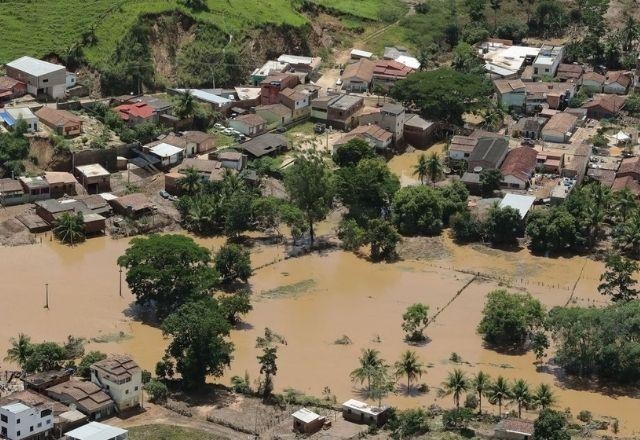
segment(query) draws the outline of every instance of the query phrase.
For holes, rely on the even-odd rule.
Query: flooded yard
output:
[[[487,293],[502,286],[529,291],[548,307],[575,302],[584,305],[604,303],[596,289],[602,268],[600,263],[581,257],[555,259],[531,256],[526,249],[513,252],[499,251],[477,246],[457,246],[445,236],[424,243],[424,247],[434,250],[422,259],[413,258],[393,264],[373,264],[352,254],[336,250],[282,261],[283,247],[259,244],[252,247],[252,265],[258,269],[250,280],[254,309],[231,337],[236,347],[232,367],[220,381],[228,385],[231,375],[248,373],[253,382],[259,375],[254,340],[267,326],[283,335],[288,343],[278,351],[278,373],[275,379],[276,389],[294,388],[309,394],[320,395],[327,386],[341,400],[360,395],[348,377],[363,348],[376,348],[389,363],[396,361],[404,350],[414,349],[429,368],[420,380],[430,387],[429,393],[408,396],[402,385],[386,402],[403,408],[434,403],[447,407],[451,405],[451,397],[438,398],[438,388],[450,370],[458,366],[471,374],[481,370],[495,376],[526,379],[533,388],[542,382],[554,385],[558,409],[570,407],[574,415],[585,408],[598,416],[618,417],[623,434],[640,433],[640,402],[634,396],[618,395],[611,391],[602,392],[567,383],[551,365],[536,371],[533,354],[515,355],[500,354],[485,348],[475,331]],[[133,299],[124,281],[121,298],[119,294],[119,273],[116,260],[126,249],[128,241],[96,237],[77,247],[62,246],[44,237],[42,244],[0,249],[3,276],[0,339],[0,352],[6,352],[10,338],[23,331],[37,341],[45,339],[62,341],[69,334],[98,339],[90,347],[110,353],[124,352],[132,354],[143,367],[152,371],[162,355],[166,343],[158,329],[133,321],[129,315],[129,306]],[[431,315],[439,314],[426,330],[429,340],[424,345],[410,346],[403,339],[401,316],[407,306],[416,302],[428,303]],[[223,243],[223,239],[197,240],[205,246],[215,249]],[[345,335],[352,341],[350,345],[339,345],[334,342]],[[48,283],[50,308],[45,310],[45,283]],[[458,365],[449,361],[453,351],[463,359]],[[329,224],[319,228],[328,234]]]

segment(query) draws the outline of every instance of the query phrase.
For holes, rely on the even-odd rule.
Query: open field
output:
[[[129,429],[129,439],[132,440],[221,440],[225,438],[211,434],[186,428],[164,425],[147,425],[143,426],[135,427]]]

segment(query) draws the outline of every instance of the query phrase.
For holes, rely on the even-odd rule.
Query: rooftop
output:
[[[249,113],[249,114],[242,115],[235,118],[235,120],[244,124],[251,127],[257,127],[266,124],[266,122],[260,115],[254,114]]]
[[[499,166],[501,161],[508,150],[508,142],[505,138],[499,137],[500,138],[492,137],[484,137],[478,139],[476,146],[473,150],[468,158],[469,162],[480,161],[488,161],[495,167]]]
[[[381,60],[376,63],[374,69],[374,76],[377,76],[393,78],[404,78],[410,74],[414,72],[415,69],[409,67],[397,61],[393,60]]]
[[[43,188],[49,186],[48,182],[41,176],[31,177],[23,176],[18,179],[22,182],[22,184],[29,188],[33,189],[38,188]]]
[[[76,380],[70,380],[47,388],[47,392],[67,397],[65,400],[69,400],[80,405],[89,412],[94,412],[102,408],[113,404],[113,400],[97,385],[91,382]]]
[[[510,207],[516,209],[519,213],[521,218],[524,218],[528,212],[531,208],[535,200],[535,196],[522,195],[510,193],[507,193],[498,206],[501,208]]]
[[[260,157],[270,153],[288,145],[287,139],[282,135],[271,133],[267,133],[256,137],[240,145],[239,147],[253,155],[255,157]]]
[[[149,151],[155,155],[162,158],[167,158],[183,152],[183,148],[182,148],[163,142],[152,147]]]
[[[292,417],[297,419],[303,422],[304,423],[310,423],[320,418],[321,418],[321,416],[312,411],[309,410],[305,408],[301,408],[294,413],[293,412]]]
[[[64,66],[47,62],[27,56],[22,57],[8,63],[7,66],[27,73],[36,76],[40,76],[63,70],[66,71]]]
[[[416,114],[407,114],[404,124],[408,126],[420,129],[426,129],[432,126],[434,122],[427,120],[423,119],[423,118]]]
[[[115,107],[114,111],[116,111],[120,118],[126,121],[130,119],[131,116],[144,119],[149,118],[154,115],[155,111],[153,107],[146,103],[142,102],[139,102],[131,104],[125,104]]]
[[[503,429],[503,430],[511,432],[528,436],[532,436],[534,429],[534,423],[531,421],[523,419],[505,419],[500,422],[497,426],[498,429]]]
[[[570,113],[565,112],[561,112],[552,116],[543,128],[543,132],[549,133],[553,133],[564,134],[571,131],[578,118],[577,116]]]
[[[110,174],[102,165],[95,163],[97,164],[93,164],[77,166],[76,169],[79,173],[83,174],[86,178],[90,177],[109,176]]]
[[[583,105],[583,108],[590,109],[588,108],[600,107],[612,113],[616,113],[620,111],[624,106],[625,102],[625,98],[623,96],[607,94],[598,94],[594,98]]]
[[[130,377],[137,372],[141,371],[139,366],[137,364],[130,356],[122,355],[107,358],[101,361],[94,363],[91,367],[104,373],[107,379],[118,379],[124,377]],[[122,200],[126,196],[119,198]],[[130,194],[134,196],[138,194]],[[145,196],[144,196],[147,200],[149,199]]]
[[[527,57],[533,58],[537,56],[541,49],[527,46],[508,45],[498,41],[489,41],[482,44],[480,52],[485,61],[485,69],[491,73],[496,73],[501,76],[508,76],[513,75],[519,72],[524,62]]]
[[[466,152],[467,153],[471,153],[474,149],[479,139],[473,137],[458,135],[454,135],[451,139],[449,148],[450,150]]]
[[[283,72],[288,68],[289,64],[285,62],[281,62],[276,60],[270,60],[266,62],[262,66],[257,68],[253,71],[252,75],[257,76],[267,76],[275,72]]]
[[[95,422],[91,422],[87,424],[68,432],[65,434],[68,438],[76,440],[110,440],[116,437],[128,433],[126,430],[101,423]]]
[[[528,181],[531,177],[536,168],[538,152],[532,148],[528,147],[519,147],[509,151],[506,156],[504,161],[500,168],[501,172],[504,176],[512,176],[523,181]]]
[[[342,406],[348,408],[353,409],[360,412],[369,414],[375,416],[379,415],[387,409],[386,407],[377,407],[354,399],[350,399],[342,404]]]
[[[255,111],[269,111],[284,117],[288,117],[291,116],[291,110],[283,104],[271,104],[267,105],[262,105],[255,107]]]
[[[76,179],[71,173],[65,172],[46,171],[44,176],[48,183],[53,185],[58,184],[73,184],[77,183]]]
[[[22,403],[17,402],[15,403],[3,406],[1,408],[14,414],[18,414],[22,412],[26,411],[30,409],[30,407]]]
[[[359,96],[344,94],[337,96],[335,100],[331,100],[328,105],[328,109],[329,108],[340,110],[348,110],[355,106],[362,104],[363,98]]]
[[[182,94],[189,92],[197,99],[202,101],[211,103],[219,106],[229,104],[234,101],[207,90],[199,89],[174,89],[175,92]]]
[[[321,62],[321,58],[317,57],[299,56],[295,55],[283,54],[277,60],[277,61],[294,65],[307,65],[312,68],[318,68]]]

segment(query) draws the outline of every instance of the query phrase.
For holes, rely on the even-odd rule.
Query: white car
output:
[[[222,124],[218,123],[215,123],[214,126],[215,129],[219,130],[223,130],[225,128]]]
[[[337,87],[338,86],[341,86],[342,85],[342,81],[339,77],[336,82]]]
[[[232,135],[235,131],[234,129],[230,128],[226,128],[222,130],[222,133],[228,135]]]

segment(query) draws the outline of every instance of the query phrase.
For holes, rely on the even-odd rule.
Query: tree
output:
[[[588,140],[592,143],[593,147],[600,149],[606,148],[608,145],[608,140],[604,135],[600,133],[597,133]]]
[[[251,229],[253,199],[256,197],[242,187],[236,190],[231,190],[231,193],[223,197],[225,214],[224,225],[224,234],[235,239],[244,231]]]
[[[545,309],[539,301],[528,294],[509,293],[505,290],[501,289],[490,292],[487,296],[487,301],[482,312],[482,317],[477,330],[486,342],[500,346],[511,347],[522,347],[531,334],[543,325],[545,317]]]
[[[84,218],[82,212],[74,213],[64,212],[54,221],[53,230],[55,236],[64,243],[73,245],[74,244],[84,241],[85,237],[85,231]]]
[[[474,22],[484,22],[485,18],[484,12],[486,5],[486,0],[465,0],[465,5],[468,11],[470,19]]]
[[[543,383],[538,386],[533,396],[533,401],[536,406],[540,406],[543,410],[548,408],[554,404],[555,398],[551,389],[549,385]]]
[[[443,166],[439,156],[437,152],[432,152],[427,159],[427,174],[433,185],[442,177],[443,173]]]
[[[494,404],[498,404],[499,408],[499,417],[502,413],[502,406],[503,402],[511,397],[511,389],[509,385],[507,380],[502,376],[498,376],[496,380],[491,386],[488,391],[488,396],[490,403]]]
[[[90,366],[95,363],[107,358],[107,355],[105,353],[98,351],[91,351],[84,356],[81,360],[78,366],[77,374],[88,381],[91,377],[91,373]]]
[[[421,303],[415,303],[408,307],[402,317],[403,320],[402,327],[406,334],[406,340],[416,342],[423,341],[425,340],[424,331],[429,323],[428,316],[429,306]]]
[[[331,174],[322,157],[316,152],[297,155],[294,163],[289,169],[285,177],[285,186],[292,201],[305,214],[309,229],[311,246],[313,247],[315,236],[313,226],[315,222],[325,218],[333,201],[333,190],[331,182]]]
[[[522,235],[523,227],[523,222],[517,209],[507,206],[502,208],[496,203],[494,203],[487,214],[487,218],[484,224],[484,233],[487,239],[494,245],[511,245],[517,243],[517,237]]]
[[[480,222],[476,217],[472,215],[470,211],[467,210],[453,214],[450,220],[451,231],[456,242],[461,243],[468,243],[476,241],[480,239],[482,231],[482,226]]]
[[[265,398],[269,396],[273,389],[273,381],[272,377],[277,374],[277,367],[276,363],[277,357],[277,347],[265,347],[263,350],[263,354],[258,356],[257,358],[260,365],[260,374],[264,374],[265,378],[262,384],[262,393]]]
[[[564,207],[552,207],[554,208],[536,210],[531,213],[528,218],[526,228],[526,233],[530,240],[530,248],[536,252],[561,252],[578,246],[582,241],[582,237],[578,230],[577,222],[574,216],[569,213]]]
[[[462,126],[462,114],[471,111],[476,108],[481,107],[483,103],[492,92],[490,84],[480,73],[466,73],[446,68],[441,68],[434,70],[419,72],[410,75],[405,79],[397,82],[391,92],[392,97],[408,106],[414,106],[420,109],[421,115],[428,119],[441,121]]]
[[[395,389],[395,380],[389,373],[389,366],[383,363],[374,372],[371,380],[371,384],[369,392],[369,397],[378,401],[378,407],[382,406],[382,399]]]
[[[480,172],[479,181],[480,179],[481,192],[484,197],[491,197],[495,191],[499,189],[502,183],[503,179],[502,173],[497,169],[484,169]]]
[[[357,382],[361,384],[367,383],[367,391],[371,391],[371,385],[373,377],[380,368],[384,365],[384,361],[380,357],[379,351],[372,349],[364,349],[359,359],[359,366],[350,373],[350,377],[353,382]]]
[[[177,117],[181,119],[192,118],[195,114],[197,106],[194,96],[190,90],[186,90],[185,92],[180,94],[176,101],[174,105],[174,112]]]
[[[476,54],[474,47],[467,42],[459,42],[453,50],[453,60],[452,64],[455,69],[462,72],[472,73],[479,72],[483,69],[483,66]]]
[[[490,6],[494,13],[494,32],[497,31],[497,14],[501,7],[502,0],[489,0]]]
[[[423,364],[420,361],[415,351],[407,350],[401,356],[400,360],[395,363],[395,371],[397,376],[407,376],[407,393],[409,393],[411,388],[411,382],[417,380],[425,371]]]
[[[460,396],[468,390],[471,385],[468,379],[463,371],[459,369],[455,369],[449,373],[447,379],[443,384],[444,389],[446,394],[453,396],[454,403],[457,409],[461,408],[460,407]]]
[[[182,235],[154,235],[143,238],[135,238],[131,240],[129,247],[122,256],[118,258],[118,265],[127,269],[126,280],[132,292],[136,297],[136,303],[143,305],[154,304],[157,315],[161,319],[190,299],[196,299],[205,296],[212,288],[218,284],[218,276],[216,272],[209,264],[211,259],[209,250],[196,244],[192,238]]]
[[[636,259],[640,258],[640,210],[636,208],[628,214],[625,214],[625,218],[622,223],[615,226],[612,231],[612,236],[616,249]]]
[[[517,404],[518,410],[518,417],[521,418],[522,407],[527,407],[532,403],[533,397],[530,391],[529,386],[526,381],[522,379],[517,379],[514,383],[511,389],[511,399]]]
[[[7,356],[3,359],[8,362],[12,362],[18,365],[24,370],[28,357],[32,354],[34,345],[31,342],[30,337],[20,332],[17,338],[11,338],[11,347],[7,351]]]
[[[194,167],[190,167],[185,170],[184,175],[178,181],[178,188],[181,194],[191,195],[195,195],[203,189],[203,178]]]
[[[532,349],[536,357],[536,362],[540,363],[545,354],[545,352],[550,346],[549,339],[544,331],[539,331],[534,333],[532,340]]]
[[[227,321],[232,325],[237,324],[240,320],[239,315],[243,315],[249,313],[253,308],[250,301],[250,295],[246,292],[240,292],[238,293],[229,295],[225,295],[219,298],[219,302],[220,308]]]
[[[638,207],[638,203],[636,198],[632,191],[626,187],[618,191],[613,194],[614,199],[612,204],[616,214],[616,217],[625,222],[631,213],[637,212]]]
[[[437,188],[437,190],[440,194],[442,198],[442,207],[443,213],[442,218],[443,224],[450,225],[451,217],[458,213],[463,213],[468,211],[467,207],[468,203],[469,191],[463,183],[459,181],[453,181],[447,185]]]
[[[598,287],[598,291],[603,295],[610,296],[612,301],[617,302],[621,301],[625,302],[635,299],[640,292],[636,287],[637,285],[634,276],[639,270],[639,265],[637,261],[630,259],[618,254],[611,254],[606,257],[605,271],[600,278],[601,283]]]
[[[543,409],[534,423],[534,438],[538,440],[570,440],[571,436],[567,430],[567,422],[566,415],[560,412],[548,409]]]
[[[391,438],[397,440],[417,437],[429,432],[429,424],[428,422],[429,416],[423,408],[416,408],[400,411],[393,412],[387,424],[387,428],[391,431]]]
[[[25,363],[24,370],[27,372],[40,372],[61,369],[64,360],[69,360],[63,346],[54,342],[44,342],[42,343],[33,345],[33,348]]]
[[[482,397],[486,395],[487,392],[491,385],[491,381],[490,376],[482,371],[479,371],[476,375],[472,380],[472,385],[478,397],[478,402],[479,414],[482,414]]]
[[[368,222],[366,234],[366,241],[370,246],[370,256],[373,261],[394,261],[397,257],[396,246],[401,241],[401,237],[394,226],[388,221],[381,219],[373,219]]]
[[[353,219],[342,219],[340,222],[336,231],[338,237],[342,242],[343,249],[355,252],[359,250],[366,242],[366,230],[358,225],[357,221]]]
[[[250,255],[248,251],[235,244],[224,244],[216,254],[214,260],[214,266],[216,270],[221,277],[224,283],[230,283],[238,279],[246,283],[251,275],[252,271],[251,266]]]
[[[229,366],[232,358],[233,344],[224,339],[229,335],[230,326],[214,298],[206,297],[194,301],[190,301],[182,305],[174,312],[165,319],[161,327],[164,336],[171,336],[171,341],[166,350],[166,354],[176,360],[176,369],[182,377],[183,386],[187,389],[192,389],[203,386],[207,375],[219,377],[223,374],[225,367]]]
[[[336,164],[341,167],[356,166],[361,160],[365,159],[374,158],[375,154],[371,145],[367,142],[358,138],[353,138],[343,144],[339,145],[334,154],[333,159]]]
[[[413,171],[413,175],[417,175],[421,183],[424,184],[429,172],[428,167],[428,161],[425,155],[421,154],[418,158],[418,161],[414,167]]]
[[[435,188],[423,186],[413,186],[400,189],[395,195],[394,200],[393,219],[400,233],[407,235],[434,235],[439,233],[443,226],[443,218],[444,202],[441,193]]]
[[[148,393],[152,402],[157,403],[162,403],[167,400],[168,392],[168,388],[163,382],[153,379],[143,385],[144,390]]]
[[[450,410],[444,412],[442,416],[442,420],[444,428],[448,430],[461,429],[465,429],[470,421],[473,417],[473,413],[471,408],[463,407]]]
[[[168,354],[165,353],[162,359],[156,363],[155,369],[155,373],[158,378],[162,379],[167,378],[172,379],[175,373],[174,367],[175,367],[174,363]]]

